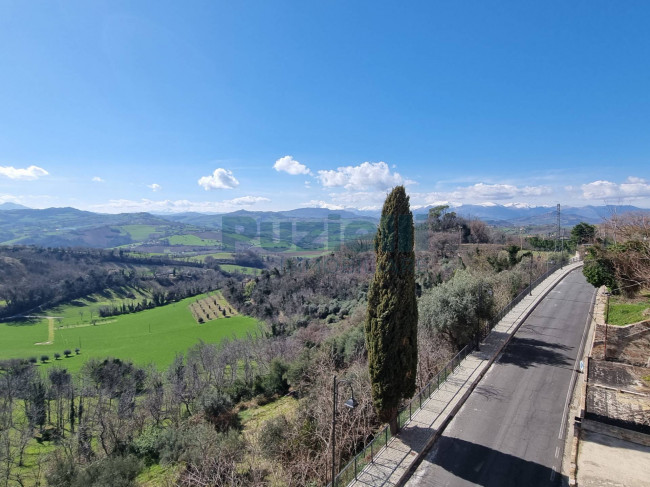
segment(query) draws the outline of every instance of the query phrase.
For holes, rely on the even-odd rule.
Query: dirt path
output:
[[[35,345],[48,345],[53,344],[54,340],[54,321],[55,317],[47,316],[48,317],[43,317],[48,319],[48,341],[44,342],[35,343]]]

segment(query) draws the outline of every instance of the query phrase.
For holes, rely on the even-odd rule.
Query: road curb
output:
[[[423,448],[417,455],[415,459],[395,484],[397,486],[403,486],[411,477],[424,458],[429,452],[451,421],[462,407],[484,376],[512,339],[524,322],[535,309],[538,304],[569,274],[582,266],[582,262],[580,264],[564,271],[553,284],[548,287],[543,293],[536,297],[529,309],[519,318],[519,322],[508,337],[489,360],[487,364],[472,383],[456,405],[455,405],[436,431]]]
[[[587,382],[589,358],[591,356],[594,344],[596,328],[600,319],[605,324],[605,313],[604,306],[599,301],[604,295],[607,288],[602,285],[596,292],[596,294],[589,323],[590,328],[583,352],[583,360],[586,365],[583,377],[579,378],[580,384],[576,384],[574,388],[572,402],[573,404],[577,399],[577,412],[574,404],[570,410],[578,414],[582,419],[586,406],[586,396],[588,381]],[[577,425],[574,421],[573,426],[573,430],[567,476],[568,478],[567,487],[574,487],[578,486],[577,477],[578,468],[577,468],[580,446],[581,425]],[[567,419],[569,426],[573,423]],[[580,394],[577,398],[575,394]],[[563,471],[564,469],[564,461],[563,462]],[[566,454],[564,460],[566,460]]]

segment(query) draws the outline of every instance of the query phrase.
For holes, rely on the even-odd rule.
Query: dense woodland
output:
[[[3,282],[2,297],[16,309],[38,302],[57,303],[116,285],[135,284],[169,294],[171,289],[220,289],[237,311],[259,318],[265,325],[264,333],[217,344],[200,343],[185,353],[181,353],[165,372],[135,365],[124,359],[89,360],[79,375],[52,366],[46,373],[24,360],[3,361],[0,371],[0,485],[69,486],[135,485],[135,476],[149,465],[165,465],[168,485],[323,485],[330,460],[331,382],[333,374],[350,380],[360,406],[339,416],[337,423],[337,448],[342,464],[382,426],[372,407],[363,329],[369,283],[374,271],[374,253],[367,241],[357,241],[317,259],[274,259],[259,277],[245,279],[228,277],[208,267],[176,267],[163,264],[153,275],[149,264],[127,261],[116,252],[91,251],[85,255],[60,249],[3,249],[0,264],[17,288]],[[416,254],[416,292],[419,304],[417,389],[424,387],[457,350],[474,339],[479,328],[546,269],[547,264],[479,222],[460,222],[453,214],[442,221],[456,220],[452,226],[439,225],[444,209],[416,228],[416,235],[426,246]],[[292,405],[252,429],[242,430],[239,413],[285,397]],[[43,450],[34,468],[20,468],[35,438]],[[38,275],[48,276],[47,284],[33,284]],[[34,293],[29,300],[10,288]],[[557,263],[561,255],[548,255]]]

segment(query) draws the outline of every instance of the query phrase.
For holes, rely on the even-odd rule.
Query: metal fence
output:
[[[446,380],[460,364],[465,357],[473,350],[473,345],[466,345],[459,353],[455,355],[433,379],[424,387],[420,391],[406,406],[399,411],[398,416],[398,425],[400,429],[412,419],[413,414],[419,410],[422,406],[430,397]],[[336,477],[334,483],[334,487],[342,487],[347,485],[354,480],[367,464],[371,463],[376,455],[388,442],[392,437],[389,426],[385,426],[382,430],[375,434],[373,438],[339,473]]]
[[[398,412],[398,424],[400,429],[410,421],[414,415],[431,396],[447,379],[466,357],[475,348],[475,343],[467,345],[447,363],[441,371],[424,387],[420,391],[406,406]],[[336,476],[334,480],[328,487],[343,487],[354,481],[365,466],[372,462],[376,456],[392,437],[389,426],[385,426],[382,430],[375,434],[372,439]],[[485,338],[494,327],[527,295],[538,285],[562,266],[558,264],[551,267],[528,286],[494,317],[482,331],[481,338]]]
[[[548,269],[545,273],[541,275],[537,278],[521,292],[493,318],[489,322],[488,327],[482,330],[481,339],[484,339],[499,322],[518,304],[523,300],[525,296],[529,295],[535,287],[536,287],[549,276],[562,267],[560,264],[556,264]]]

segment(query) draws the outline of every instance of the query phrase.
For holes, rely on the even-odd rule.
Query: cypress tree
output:
[[[381,420],[388,422],[394,435],[397,431],[397,409],[402,399],[412,397],[414,393],[417,367],[417,327],[418,315],[415,285],[415,264],[413,216],[410,210],[409,199],[403,186],[396,186],[386,198],[374,243],[376,254],[376,270],[368,292],[368,307],[365,331],[373,404]]]

